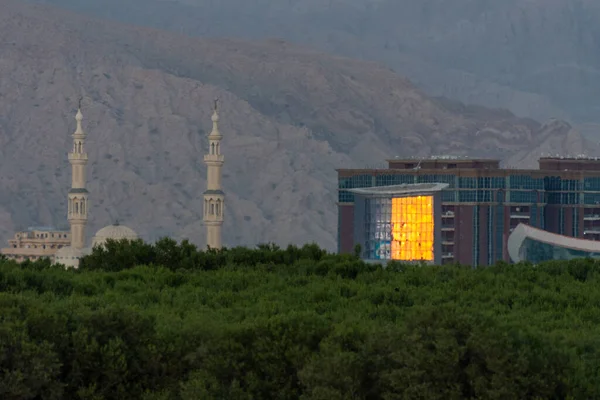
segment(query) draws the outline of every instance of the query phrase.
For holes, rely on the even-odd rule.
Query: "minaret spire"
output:
[[[218,124],[219,120],[218,107],[218,99],[215,99],[212,117],[213,128],[208,137],[209,141],[209,146],[208,153],[204,157],[204,161],[207,166],[207,189],[204,193],[204,216],[203,220],[206,227],[207,236],[206,241],[209,248],[219,249],[223,246],[221,238],[224,213],[224,202],[225,196],[221,186],[221,169],[224,163],[224,157],[220,152],[222,136],[219,131]]]
[[[89,205],[88,200],[88,192],[86,188],[86,167],[88,159],[88,155],[85,151],[85,141],[86,135],[82,127],[83,116],[81,110],[81,98],[78,105],[78,110],[75,118],[77,123],[76,129],[72,136],[73,138],[73,146],[72,151],[67,155],[72,168],[72,183],[68,195],[68,220],[71,227],[71,247],[77,249],[81,249],[85,247],[85,230]]]

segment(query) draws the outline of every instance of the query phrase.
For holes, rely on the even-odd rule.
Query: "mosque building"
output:
[[[67,217],[70,227],[70,231],[62,231],[51,228],[30,228],[26,231],[16,233],[13,239],[9,240],[9,247],[1,250],[0,253],[19,262],[27,260],[33,261],[45,257],[51,258],[54,263],[62,264],[68,267],[78,267],[81,257],[90,253],[92,248],[97,245],[102,245],[109,239],[137,239],[138,235],[131,229],[117,223],[100,229],[93,238],[91,247],[85,247],[86,227],[88,218],[89,202],[86,186],[86,171],[88,156],[85,146],[86,134],[82,127],[83,116],[80,107],[75,117],[77,124],[76,129],[73,135],[73,147],[68,156],[72,171],[72,181],[71,188],[68,193],[68,202]]]
[[[102,246],[109,240],[135,240],[139,237],[134,230],[117,222],[101,229],[93,236],[91,246],[86,247],[86,230],[89,207],[89,193],[86,187],[86,170],[88,159],[85,144],[86,134],[82,127],[83,116],[79,107],[75,118],[77,123],[73,138],[73,147],[68,156],[72,171],[72,181],[68,196],[67,218],[71,231],[63,231],[48,227],[33,227],[21,232],[17,232],[9,241],[9,247],[0,250],[0,254],[19,262],[27,260],[34,261],[47,256],[56,264],[77,268],[82,257],[90,253],[95,246]],[[208,248],[222,249],[222,227],[224,219],[224,203],[225,195],[221,187],[221,169],[224,163],[224,157],[221,153],[221,144],[222,136],[219,131],[218,100],[215,100],[212,118],[213,128],[208,137],[209,145],[208,153],[204,157],[204,161],[207,166],[207,188],[203,195],[204,199],[203,222],[206,227],[206,239]]]

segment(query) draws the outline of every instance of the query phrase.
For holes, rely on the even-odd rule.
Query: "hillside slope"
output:
[[[505,111],[466,106],[449,100],[429,98],[404,79],[388,69],[372,63],[332,56],[279,41],[254,42],[242,40],[195,39],[150,29],[127,26],[89,18],[50,7],[0,0],[0,76],[10,78],[0,80],[0,237],[3,243],[14,230],[31,225],[64,223],[66,192],[71,178],[67,158],[77,97],[84,95],[85,126],[89,136],[90,167],[89,188],[93,204],[89,234],[118,218],[149,240],[166,234],[204,244],[204,230],[201,224],[201,194],[205,187],[205,168],[202,161],[210,124],[210,107],[213,97],[221,98],[225,156],[224,183],[228,198],[224,242],[230,245],[274,241],[281,244],[315,241],[333,250],[336,236],[336,168],[378,163],[394,155],[469,154],[506,159],[508,163],[534,166],[539,151],[579,153],[595,149],[567,124],[557,121],[542,125],[530,119],[520,119]]]
[[[36,0],[86,12],[98,16],[202,37],[219,36],[257,38],[277,37],[337,54],[384,63],[411,80],[431,94],[456,98],[468,103],[507,108],[518,115],[541,119],[553,117],[568,118],[577,124],[600,122],[595,99],[600,88],[600,58],[598,54],[600,3],[593,0],[509,0],[501,1],[479,0],[301,0],[286,1],[274,0],[127,0]]]

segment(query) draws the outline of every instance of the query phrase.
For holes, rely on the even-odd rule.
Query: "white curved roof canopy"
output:
[[[507,247],[510,258],[514,262],[528,261],[526,258],[526,252],[524,246],[524,242],[528,239],[541,243],[550,245],[557,249],[571,250],[588,253],[600,253],[600,242],[596,241],[575,238],[553,233],[520,223],[513,231],[509,237],[507,243]],[[557,259],[562,259],[562,257],[554,257]]]
[[[440,191],[447,188],[450,184],[446,183],[419,183],[417,184],[406,184],[382,186],[348,189],[349,192],[361,195],[407,195]]]

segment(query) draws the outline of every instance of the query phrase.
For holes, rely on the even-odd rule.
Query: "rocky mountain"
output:
[[[218,96],[222,101],[221,130],[224,135],[224,188],[227,193],[225,242],[230,245],[272,241],[282,244],[315,241],[330,249],[336,248],[336,168],[371,165],[397,155],[468,154],[505,159],[507,163],[533,166],[540,151],[578,153],[597,150],[566,123],[554,120],[543,125],[531,119],[518,118],[507,111],[471,106],[443,98],[431,98],[390,69],[374,63],[334,56],[278,40],[199,39],[162,31],[99,20],[47,6],[33,5],[13,0],[0,0],[0,167],[0,240],[5,241],[14,230],[32,225],[58,225],[65,222],[65,199],[71,172],[65,155],[70,147],[77,98],[83,96],[84,125],[89,136],[89,187],[92,205],[89,235],[117,218],[150,240],[167,234],[203,245],[202,202],[206,171],[202,161],[210,125],[211,100]]]
[[[467,103],[506,108],[519,115],[543,120],[553,117],[567,119],[576,125],[600,122],[597,100],[600,89],[600,57],[597,51],[600,39],[600,3],[592,0],[377,0],[167,0],[37,0],[108,18],[202,37],[219,36],[257,38],[277,37],[332,53],[380,62],[408,78],[431,95],[455,98]],[[589,130],[581,129],[593,137],[599,137],[597,129]]]

